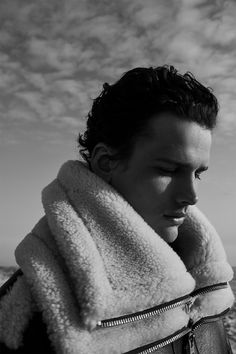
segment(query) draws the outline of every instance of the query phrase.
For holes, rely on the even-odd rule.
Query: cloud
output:
[[[122,0],[118,2],[114,0],[86,1],[63,0],[59,2],[55,0],[47,1],[12,0],[0,2],[0,20],[2,25],[0,32],[0,86],[1,90],[0,97],[3,103],[2,118],[8,129],[11,121],[26,124],[37,121],[45,126],[54,124],[65,132],[67,122],[69,131],[74,130],[78,119],[82,122],[91,105],[93,99],[99,92],[104,81],[113,82],[124,72],[135,66],[161,65],[165,63],[174,65],[181,71],[192,71],[198,79],[208,86],[212,86],[219,98],[221,107],[221,130],[227,134],[236,130],[236,121],[234,117],[235,105],[234,100],[236,88],[236,70],[235,65],[236,43],[235,30],[236,3],[232,0],[215,0],[211,2],[200,0],[162,0],[158,1],[152,0]]]
[[[72,73],[75,69],[75,64],[79,54],[79,50],[72,45],[60,39],[54,40],[45,40],[33,38],[28,42],[28,53],[31,59],[30,65],[36,68],[41,66],[42,70],[46,67],[52,70],[61,70],[65,72]]]

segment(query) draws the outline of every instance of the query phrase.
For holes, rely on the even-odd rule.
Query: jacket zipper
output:
[[[132,314],[124,315],[119,317],[108,319],[103,320],[98,322],[96,326],[101,327],[105,328],[108,327],[112,327],[125,324],[132,322],[138,321],[144,319],[158,315],[170,309],[172,309],[183,305],[188,309],[189,309],[192,302],[192,298],[188,295],[186,296],[173,301],[147,309],[142,311],[136,312]]]
[[[173,309],[180,306],[185,306],[185,312],[189,313],[192,305],[196,298],[196,297],[205,293],[225,288],[229,285],[226,281],[225,283],[220,283],[208,286],[194,291],[188,295],[179,298],[171,301],[164,304],[160,305],[141,311],[130,314],[103,320],[97,322],[97,327],[103,328],[112,327],[129,323],[137,321],[151,317],[156,316],[168,310]]]
[[[188,335],[187,342],[187,348],[185,348],[185,353],[188,354],[197,354],[199,353],[197,345],[195,338],[195,331],[202,325],[208,323],[217,321],[219,318],[223,317],[229,312],[230,308],[227,308],[227,309],[220,313],[215,315],[209,316],[204,317],[202,318],[194,324],[191,324],[190,327],[190,331]],[[195,351],[195,347],[197,351],[196,353]]]
[[[196,296],[201,295],[203,294],[211,291],[223,289],[228,287],[228,282],[221,282],[223,283],[218,283],[213,285],[207,286],[193,291],[190,295],[193,297],[198,297]]]
[[[226,314],[230,309],[231,308],[228,308],[219,314],[205,317],[196,322],[194,325],[190,324],[190,326],[182,328],[182,329],[167,337],[166,338],[152,343],[135,349],[125,353],[123,354],[147,354],[152,353],[158,349],[159,349],[175,341],[188,334],[188,348],[186,353],[191,354],[196,354],[195,349],[195,345],[197,350],[198,350],[197,345],[195,341],[195,333],[196,329],[200,327],[202,324],[216,321],[220,318],[225,316]]]
[[[169,336],[164,339],[154,342],[150,343],[152,344],[145,345],[141,347],[135,349],[124,353],[125,354],[147,354],[152,353],[158,349],[159,349],[167,345],[168,345],[184,336],[190,332],[192,330],[188,327],[185,327],[180,330]]]

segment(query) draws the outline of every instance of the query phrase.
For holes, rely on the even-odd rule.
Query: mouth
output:
[[[175,225],[177,226],[182,224],[183,223],[186,216],[186,214],[184,213],[174,213],[169,215],[165,214],[163,215],[166,221],[170,224]]]

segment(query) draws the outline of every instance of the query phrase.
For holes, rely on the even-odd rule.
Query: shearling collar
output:
[[[190,314],[186,314],[182,308],[177,308],[156,317],[111,329],[97,329],[96,325],[101,320],[143,310],[188,294],[196,288],[225,281],[230,281],[233,275],[231,267],[227,262],[225,253],[216,231],[202,213],[195,207],[190,208],[185,222],[181,227],[178,239],[171,247],[156,233],[116,190],[90,171],[84,164],[78,161],[68,161],[61,168],[56,179],[43,190],[42,197],[45,215],[16,249],[16,259],[23,271],[27,284],[38,307],[42,312],[56,350],[63,353],[122,353],[143,344],[147,341],[157,340],[169,335],[188,323],[189,317],[196,319],[204,315],[215,314],[232,305],[233,297],[230,287],[199,298],[193,306]]]

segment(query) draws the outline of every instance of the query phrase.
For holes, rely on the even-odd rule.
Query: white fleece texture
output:
[[[3,316],[6,306],[2,301],[0,309],[0,317],[4,318],[4,328],[8,328],[8,324],[15,315],[24,317],[22,325],[17,322],[17,336],[13,341],[6,340],[7,334],[2,334],[0,329],[0,339],[10,347],[15,348],[20,345],[26,324],[32,313],[31,303],[35,301],[42,312],[52,342],[57,353],[99,354],[122,353],[153,341],[166,337],[187,324],[190,316],[195,319],[207,313],[215,314],[232,305],[233,297],[230,287],[208,295],[195,302],[192,313],[188,314],[181,307],[168,311],[158,316],[113,328],[96,328],[96,323],[101,320],[143,310],[188,294],[199,287],[232,280],[233,274],[232,269],[228,263],[220,239],[215,230],[203,214],[195,207],[190,208],[186,222],[181,226],[179,236],[176,242],[170,246],[155,232],[115,189],[89,170],[84,163],[77,161],[67,161],[61,168],[56,179],[43,190],[42,199],[45,215],[19,245],[15,253],[17,262],[22,269],[27,283],[23,286],[32,294],[33,300],[22,292],[17,293],[19,306],[14,306],[16,288],[16,284],[10,294],[6,295],[7,301],[13,304],[11,317]],[[27,316],[21,308],[21,301],[29,301]]]

